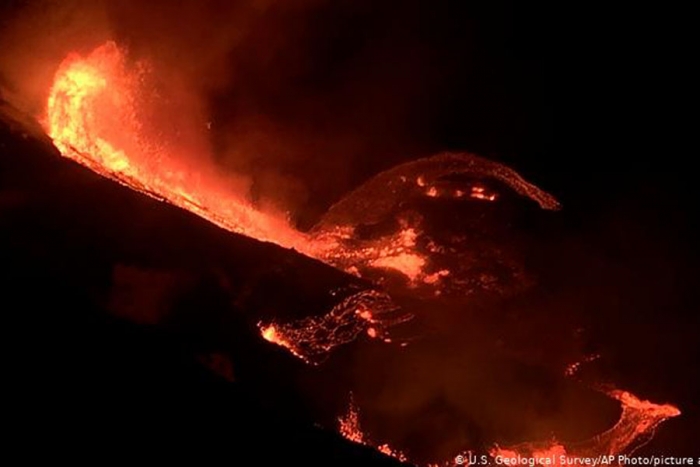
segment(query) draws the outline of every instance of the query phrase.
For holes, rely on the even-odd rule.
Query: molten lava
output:
[[[258,210],[245,196],[229,189],[224,181],[212,173],[204,174],[170,154],[166,146],[145,131],[141,115],[147,91],[143,88],[143,76],[148,67],[129,64],[125,54],[111,41],[84,57],[71,53],[60,66],[49,94],[44,126],[62,155],[128,187],[196,214],[226,230],[293,249],[350,273],[362,275],[368,270],[397,272],[413,287],[424,287],[439,293],[450,289],[464,293],[465,275],[472,270],[463,267],[447,268],[440,266],[435,259],[439,256],[457,258],[460,264],[468,264],[470,259],[455,248],[446,248],[426,237],[419,220],[401,220],[399,230],[367,238],[358,233],[359,226],[379,223],[410,197],[465,199],[478,203],[495,201],[498,195],[478,183],[467,189],[455,188],[444,181],[445,176],[453,174],[496,179],[546,210],[560,207],[553,197],[527,182],[508,167],[470,155],[449,153],[404,164],[379,174],[334,205],[309,233],[298,232],[285,220]],[[259,323],[262,338],[283,347],[307,362],[317,363],[335,347],[355,340],[361,333],[389,342],[387,327],[410,318],[404,315],[392,319],[397,309],[388,295],[377,291],[362,291],[350,295],[324,316],[313,316],[290,323]],[[563,443],[531,443],[505,448],[494,448],[491,454],[504,457],[554,454],[571,457],[592,456],[623,453],[632,449],[663,421],[680,413],[675,407],[643,401],[623,390],[608,393],[622,405],[622,418],[613,428],[589,441],[570,445]],[[383,452],[403,460],[406,456],[384,445],[375,445],[360,431],[358,410],[353,405],[348,416],[340,419],[340,431],[349,440],[373,446]]]
[[[404,462],[408,461],[407,457],[401,452],[393,449],[387,444],[377,444],[370,440],[362,430],[360,426],[359,415],[359,410],[351,398],[347,413],[344,416],[338,417],[338,430],[343,437],[355,443],[373,447],[384,454],[395,458]]]
[[[100,174],[148,195],[190,211],[227,230],[297,250],[307,255],[352,272],[347,262],[371,267],[396,270],[412,280],[421,279],[427,259],[413,249],[414,244],[407,244],[407,236],[416,235],[410,229],[363,248],[347,248],[343,243],[353,237],[353,228],[327,229],[308,236],[294,229],[284,220],[256,209],[245,197],[227,188],[225,182],[212,173],[205,174],[193,167],[188,166],[168,152],[164,145],[145,134],[140,116],[144,102],[143,76],[147,67],[143,65],[129,66],[125,53],[112,42],[108,42],[85,57],[75,54],[69,55],[60,66],[50,90],[44,124],[49,135],[62,154],[90,168]]]
[[[554,441],[543,443],[527,443],[507,448],[495,447],[491,452],[492,456],[510,460],[525,459],[543,459],[552,460],[547,465],[557,466],[566,465],[582,465],[581,460],[612,456],[616,461],[619,454],[632,452],[649,440],[655,429],[659,424],[668,419],[680,415],[680,411],[675,407],[669,404],[657,404],[647,401],[641,400],[627,391],[609,391],[609,396],[619,401],[622,407],[622,414],[619,421],[609,430],[587,441],[575,443],[562,443]]]
[[[614,460],[604,465],[620,465],[619,458],[620,454],[633,452],[650,439],[656,427],[665,420],[680,415],[680,410],[669,404],[657,404],[642,400],[627,391],[613,390],[608,393],[610,397],[619,401],[622,408],[622,414],[618,422],[609,430],[589,440],[573,443],[564,443],[554,440],[545,442],[525,443],[509,447],[494,446],[489,453],[489,463],[495,465],[545,465],[555,467],[570,465],[588,465],[595,459],[607,458]],[[408,459],[403,452],[393,449],[387,444],[376,444],[361,430],[359,410],[352,400],[346,414],[338,418],[340,433],[347,439],[353,442],[374,447],[381,452],[404,461]],[[431,463],[426,467],[437,467],[467,464],[466,460],[470,457],[466,451],[455,456],[454,460]],[[472,456],[477,459],[487,459],[481,456]]]
[[[372,290],[365,290],[353,294],[341,301],[326,315],[318,316],[311,316],[289,323],[259,323],[259,328],[264,339],[287,349],[293,354],[308,363],[319,364],[334,347],[354,341],[364,331],[372,338],[382,339],[389,342],[386,328],[411,319],[410,315],[398,313],[399,309],[385,293]]]
[[[506,184],[520,195],[528,197],[545,209],[557,209],[559,204],[553,197],[527,182],[508,167],[471,155],[447,153],[402,165],[378,175],[333,206],[319,223],[307,234],[297,231],[284,219],[259,211],[243,194],[232,191],[224,180],[213,172],[204,173],[200,168],[190,166],[174,155],[165,143],[146,131],[143,116],[148,105],[149,91],[145,84],[148,66],[142,63],[130,64],[124,52],[114,42],[107,42],[85,57],[75,54],[69,55],[60,66],[50,90],[44,124],[48,133],[61,153],[102,175],[148,195],[190,211],[227,230],[295,250],[353,274],[362,275],[364,270],[393,271],[403,276],[414,286],[420,285],[440,291],[442,283],[459,276],[432,264],[428,240],[419,245],[417,238],[423,234],[420,224],[404,222],[400,230],[372,239],[359,238],[356,226],[373,222],[386,215],[397,205],[413,196],[495,201],[497,195],[481,185],[473,185],[468,191],[446,187],[440,178],[452,174],[468,174],[477,177],[491,177]]]
[[[140,83],[142,71],[129,69],[123,52],[112,41],[94,50],[87,58],[72,53],[60,66],[49,95],[45,123],[49,135],[63,155],[91,168],[98,173],[158,199],[166,201],[197,214],[227,230],[309,253],[311,245],[306,238],[283,221],[259,211],[243,198],[224,188],[222,182],[210,176],[205,180],[191,167],[183,166],[152,141],[145,141],[139,116],[141,95]]]

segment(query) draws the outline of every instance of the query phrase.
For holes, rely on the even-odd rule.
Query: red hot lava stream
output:
[[[58,70],[49,95],[45,124],[56,146],[62,154],[90,168],[100,174],[140,191],[195,213],[225,229],[261,240],[271,242],[309,254],[312,246],[303,236],[283,221],[260,212],[242,197],[235,195],[212,177],[203,181],[188,167],[181,165],[151,141],[143,141],[139,132],[140,126],[138,105],[139,75],[128,69],[124,54],[114,43],[110,42],[93,51],[90,55],[84,58],[76,54],[68,56]]]
[[[243,196],[228,189],[225,182],[212,174],[202,175],[172,156],[164,146],[144,134],[139,114],[142,89],[139,73],[127,63],[126,54],[110,41],[84,56],[70,54],[59,67],[50,91],[43,123],[48,133],[63,156],[70,158],[100,174],[138,191],[196,214],[226,230],[290,248],[354,274],[366,269],[391,270],[403,275],[412,286],[433,288],[438,294],[455,275],[455,271],[433,267],[431,256],[439,250],[419,247],[420,225],[404,224],[398,232],[373,240],[358,240],[355,230],[360,221],[381,217],[402,198],[417,191],[428,197],[466,197],[486,202],[494,201],[497,196],[478,184],[469,190],[448,190],[435,181],[445,173],[473,173],[487,175],[507,184],[518,193],[535,201],[544,209],[555,209],[559,206],[554,198],[528,183],[507,167],[472,156],[447,154],[410,163],[382,173],[332,207],[321,222],[308,234],[299,232],[283,219],[260,211]],[[387,295],[377,291],[365,291],[349,297],[324,316],[309,318],[288,324],[270,323],[260,325],[261,336],[309,362],[365,332],[371,337],[389,341],[380,315],[397,309]],[[649,436],[661,422],[680,413],[675,407],[643,401],[625,391],[615,391],[608,394],[619,401],[623,409],[620,421],[611,429],[589,441],[576,444],[557,443],[533,443],[493,449],[490,455],[504,458],[556,456],[562,462],[567,458],[615,455],[629,451],[639,440]],[[383,444],[374,444],[360,431],[358,410],[352,407],[350,413],[340,420],[342,434],[352,441],[371,445],[386,454],[405,460],[405,456]],[[372,209],[367,208],[366,199],[373,199]],[[318,340],[318,329],[323,330],[324,339]],[[452,461],[439,465],[454,465]]]

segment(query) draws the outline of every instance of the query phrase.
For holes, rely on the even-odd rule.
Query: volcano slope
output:
[[[256,324],[261,320],[327,312],[335,299],[327,290],[367,288],[367,284],[297,253],[222,230],[196,216],[123,187],[61,156],[35,122],[2,103],[0,117],[0,258],[5,331],[11,336],[5,364],[9,404],[18,409],[8,421],[20,447],[79,458],[89,445],[99,458],[149,453],[165,460],[194,450],[200,459],[210,456],[222,457],[236,465],[248,465],[251,458],[260,466],[292,461],[311,465],[397,466],[399,462],[315,427],[288,386],[306,366],[282,349],[261,339]]]

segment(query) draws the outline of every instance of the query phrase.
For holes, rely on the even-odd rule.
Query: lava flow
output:
[[[407,457],[401,452],[393,449],[387,444],[376,444],[370,440],[368,438],[361,428],[359,418],[359,410],[351,398],[347,414],[338,418],[339,431],[341,435],[350,441],[360,444],[371,446],[383,453],[404,462],[408,461]]]
[[[421,286],[439,293],[448,289],[452,278],[461,276],[431,261],[438,253],[434,244],[422,236],[422,226],[415,220],[402,222],[397,231],[368,239],[357,235],[357,225],[380,217],[411,195],[462,198],[491,202],[496,197],[481,186],[473,186],[470,191],[449,190],[439,185],[438,179],[445,174],[462,173],[494,177],[548,209],[557,208],[556,200],[524,180],[508,167],[470,155],[445,154],[408,163],[380,174],[333,206],[310,233],[301,233],[284,220],[256,209],[244,196],[227,188],[225,182],[211,172],[205,173],[169,153],[166,144],[144,131],[144,107],[148,106],[144,81],[148,67],[142,64],[129,64],[126,54],[114,42],[107,42],[86,56],[71,54],[60,65],[50,90],[44,122],[47,132],[61,153],[100,174],[138,191],[196,214],[227,230],[296,250],[352,274],[362,276],[369,270],[379,274],[394,272],[405,278],[412,287]],[[386,338],[380,328],[353,312],[358,309],[370,310],[376,320],[387,307],[386,300],[362,295],[353,298],[360,306],[348,314],[346,305],[341,304],[324,318],[325,322],[267,323],[261,325],[262,336],[287,348],[295,355],[308,360],[355,337],[365,329],[370,337]],[[348,321],[354,322],[349,333],[326,332],[327,339],[317,337],[319,329],[347,328]]]
[[[532,199],[545,209],[555,209],[559,206],[554,198],[523,179],[512,170],[500,164],[467,154],[444,154],[401,165],[378,175],[333,206],[319,223],[307,235],[295,229],[285,220],[260,211],[242,195],[227,188],[226,183],[214,174],[189,166],[168,152],[162,141],[145,134],[142,113],[147,92],[143,83],[148,66],[129,65],[126,55],[114,42],[108,42],[84,57],[77,54],[70,54],[59,67],[49,94],[44,124],[49,135],[62,154],[121,184],[194,213],[227,230],[295,250],[358,276],[365,269],[395,272],[405,277],[411,284],[435,287],[450,277],[450,271],[433,267],[430,260],[431,252],[421,248],[416,239],[421,229],[420,225],[405,224],[397,232],[370,240],[357,238],[356,226],[384,216],[391,209],[411,195],[462,198],[491,202],[497,197],[481,186],[472,186],[470,190],[447,190],[438,184],[440,177],[450,174],[468,174],[493,178],[506,184],[518,193]]]
[[[596,436],[590,440],[576,443],[560,443],[555,440],[543,443],[527,443],[507,448],[496,447],[491,450],[491,455],[516,462],[518,458],[549,460],[548,465],[556,466],[581,464],[581,460],[607,457],[616,461],[608,464],[618,465],[619,453],[633,452],[650,439],[656,427],[665,420],[680,415],[680,411],[675,407],[669,404],[657,404],[647,401],[641,400],[627,391],[614,390],[607,393],[610,397],[619,401],[622,408],[622,413],[618,422],[609,430]]]
[[[390,342],[386,328],[411,319],[410,315],[402,314],[386,293],[373,290],[366,290],[354,293],[334,306],[330,312],[321,316],[311,316],[289,323],[273,323],[269,324],[259,323],[259,328],[264,339],[287,349],[294,355],[311,364],[319,364],[334,347],[354,341],[364,331],[371,337]]]
[[[108,42],[85,57],[73,54],[66,58],[58,70],[49,96],[45,123],[49,135],[63,155],[89,167],[96,172],[137,190],[195,213],[227,230],[302,251],[308,254],[311,246],[304,236],[279,219],[259,211],[243,198],[225,189],[222,182],[209,175],[205,180],[190,167],[183,166],[152,141],[145,141],[140,133],[139,106],[140,74],[128,68],[124,54],[114,42]]]
[[[446,197],[489,203],[498,199],[486,186],[474,185],[467,189],[454,189],[443,181],[447,174],[462,174],[493,178],[547,210],[560,207],[553,197],[527,182],[508,167],[473,156],[461,154],[444,154],[401,165],[378,175],[334,205],[309,233],[299,232],[283,219],[260,211],[242,195],[227,188],[225,182],[213,175],[197,172],[170,154],[163,144],[145,134],[140,115],[144,93],[139,66],[130,66],[123,51],[110,41],[84,57],[73,53],[60,65],[49,94],[44,126],[62,155],[128,187],[196,214],[227,230],[293,249],[350,273],[363,276],[366,270],[399,272],[412,288],[424,287],[437,292],[448,290],[451,282],[459,293],[469,269],[451,269],[440,266],[434,259],[439,255],[461,258],[457,249],[446,249],[425,238],[419,219],[401,219],[395,232],[367,237],[358,234],[358,225],[378,223],[411,195],[433,198]],[[283,347],[308,362],[315,363],[336,346],[352,341],[364,331],[370,337],[388,340],[386,327],[411,317],[388,319],[397,309],[388,295],[377,291],[363,291],[348,297],[324,316],[307,318],[293,323],[260,323],[260,332],[264,338]],[[659,423],[680,413],[675,407],[642,401],[626,391],[608,393],[622,405],[622,417],[614,427],[589,442],[567,445],[559,443],[529,444],[506,448],[494,448],[491,454],[503,457],[552,453],[571,457],[616,454],[628,451],[650,434]],[[360,430],[357,410],[352,408],[351,415],[341,421],[341,431],[349,440],[367,444],[367,440]],[[375,445],[380,451],[406,459],[386,445]]]
[[[545,465],[553,467],[560,467],[568,465],[588,465],[592,460],[605,458],[611,460],[604,465],[621,465],[619,458],[620,454],[631,453],[650,440],[656,428],[666,420],[677,416],[681,413],[675,406],[668,404],[658,404],[640,399],[627,391],[613,390],[607,392],[608,396],[620,402],[622,413],[619,420],[612,428],[588,440],[570,443],[561,442],[555,439],[543,442],[529,442],[507,447],[493,446],[487,455],[472,456],[478,459],[490,459],[489,464],[502,465]],[[351,399],[350,405],[346,414],[338,419],[340,433],[350,441],[373,447],[381,452],[406,462],[407,458],[404,453],[391,447],[387,444],[380,444],[370,439],[361,429],[359,410]],[[469,450],[455,455],[454,459],[428,464],[427,467],[443,467],[468,464]]]

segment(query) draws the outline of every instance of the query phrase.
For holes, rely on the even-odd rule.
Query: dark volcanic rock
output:
[[[312,427],[292,389],[294,372],[304,371],[294,358],[260,338],[255,325],[261,319],[284,319],[328,311],[337,299],[328,291],[350,286],[364,288],[366,284],[295,252],[226,232],[191,214],[152,199],[103,178],[58,154],[36,123],[3,105],[0,114],[0,257],[5,332],[11,335],[7,364],[11,404],[20,408],[20,416],[7,420],[20,441],[48,449],[55,444],[75,456],[89,446],[102,457],[140,453],[143,448],[165,459],[193,449],[201,455],[220,454],[235,465],[279,465],[287,462],[308,465],[394,465],[395,461]],[[221,377],[201,364],[204,358],[227,378]]]

